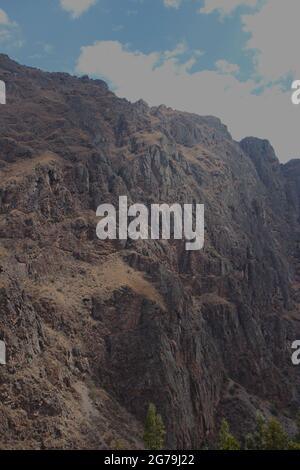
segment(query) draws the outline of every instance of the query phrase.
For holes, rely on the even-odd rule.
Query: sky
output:
[[[238,140],[250,135],[270,140],[280,160],[284,162],[300,156],[299,134],[300,106],[293,105],[291,99],[291,85],[293,80],[300,79],[300,57],[298,50],[300,43],[300,0],[25,0],[0,0],[0,51],[23,64],[51,71],[62,71],[77,75],[85,75],[106,80],[115,93],[132,101],[143,99],[153,106],[164,104],[173,108],[203,115],[216,115],[227,125],[234,139]]]

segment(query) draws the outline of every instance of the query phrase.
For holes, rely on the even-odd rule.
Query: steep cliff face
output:
[[[0,107],[0,334],[7,347],[7,366],[0,366],[0,448],[142,448],[142,426],[149,401],[156,404],[167,426],[167,447],[172,448],[197,448],[206,440],[213,439],[221,417],[226,415],[236,433],[246,434],[253,426],[257,409],[267,414],[276,412],[288,428],[292,430],[290,418],[300,404],[300,378],[298,368],[291,364],[291,341],[300,338],[300,184],[300,160],[280,165],[269,142],[251,138],[236,143],[218,119],[187,114],[164,107],[150,108],[142,101],[132,104],[110,92],[105,83],[58,73],[51,74],[20,66],[1,54],[0,77],[7,85],[7,105]],[[119,195],[127,195],[130,202],[155,203],[205,203],[206,237],[203,251],[185,251],[184,241],[101,241],[97,239],[95,210],[100,203],[117,203]]]

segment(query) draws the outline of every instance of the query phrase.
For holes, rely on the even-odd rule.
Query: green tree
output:
[[[266,425],[266,421],[264,417],[259,413],[258,413],[256,417],[256,430],[255,435],[256,449],[259,450],[264,450],[265,448],[265,437]]]
[[[224,419],[223,418],[221,425],[218,442],[219,440],[218,449],[221,450],[240,450],[240,445],[236,438],[230,433],[230,430],[228,422]]]
[[[245,438],[245,450],[256,450],[257,448],[256,440],[255,438],[255,434],[253,433],[248,433]]]
[[[266,422],[263,416],[259,413],[257,413],[256,418],[256,428],[254,432],[246,437],[246,449],[249,450],[263,450],[265,447],[265,436]]]
[[[282,426],[278,420],[274,418],[271,418],[266,425],[263,434],[264,450],[286,450],[288,447],[289,441],[287,433],[284,430]]]
[[[288,450],[300,450],[300,443],[291,441],[288,444]]]
[[[145,447],[150,450],[160,450],[164,447],[165,437],[166,432],[164,424],[161,415],[157,414],[155,405],[152,403],[150,403],[149,406],[145,424],[144,434],[143,439],[144,439]]]

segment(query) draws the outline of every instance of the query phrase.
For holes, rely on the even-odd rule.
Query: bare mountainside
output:
[[[0,54],[0,78],[7,83],[7,104],[0,107],[0,334],[7,346],[7,366],[0,365],[0,448],[113,448],[119,446],[142,448],[143,423],[149,402],[155,403],[167,426],[167,448],[199,448],[205,441],[214,440],[221,417],[226,417],[237,435],[244,435],[253,429],[257,409],[267,416],[275,413],[289,431],[293,432],[292,418],[300,404],[300,370],[291,363],[291,342],[300,337],[300,160],[280,165],[269,142],[250,137],[237,144],[218,119],[180,112],[164,107],[150,108],[142,101],[132,104],[115,96],[103,81],[77,78],[61,73],[48,73],[18,65],[6,56]],[[95,210],[100,203],[118,203],[118,195],[128,195],[130,202],[155,203],[205,203],[206,236],[204,251],[187,252],[184,241],[101,241],[97,239]]]

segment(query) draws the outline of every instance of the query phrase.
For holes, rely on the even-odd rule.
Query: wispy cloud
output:
[[[240,69],[239,65],[235,64],[233,64],[223,59],[221,59],[216,62],[216,64],[217,70],[223,74],[230,74],[234,75],[238,73],[239,73]]]
[[[182,0],[164,0],[164,5],[168,8],[173,8],[178,9],[182,2]]]
[[[9,26],[13,24],[6,13],[3,9],[0,9],[0,24],[1,26],[6,25],[4,26]]]
[[[72,18],[76,19],[77,18],[79,17],[85,12],[97,3],[97,0],[60,0],[61,7],[66,11],[71,14]]]
[[[257,5],[259,0],[204,0],[204,6],[198,11],[201,13],[208,14],[212,13],[216,11],[220,13],[222,17],[230,14],[237,8],[241,6],[255,7]]]
[[[2,9],[0,9],[0,44],[7,47],[7,46],[19,48],[23,46],[23,40],[21,39],[19,26],[16,22],[10,19],[6,12]]]

